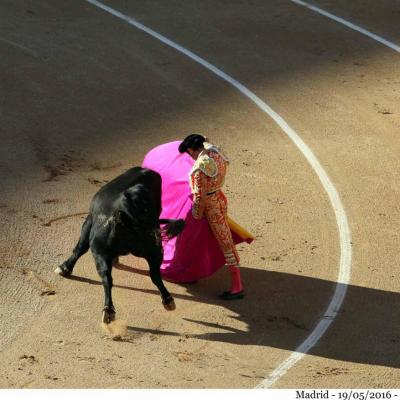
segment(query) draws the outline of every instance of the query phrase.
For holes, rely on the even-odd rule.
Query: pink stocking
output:
[[[233,294],[240,292],[243,290],[242,281],[241,283],[240,267],[236,266],[229,266],[229,269],[231,273],[231,286],[230,293]]]

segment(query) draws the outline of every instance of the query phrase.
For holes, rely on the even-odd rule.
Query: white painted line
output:
[[[0,38],[0,42],[1,41],[10,45],[16,47],[32,56],[36,58],[38,57],[38,53],[28,48],[13,41],[5,39],[6,38]]]
[[[305,157],[319,178],[329,198],[334,211],[337,222],[341,252],[340,257],[338,278],[334,294],[326,310],[317,325],[303,343],[281,364],[272,372],[270,376],[260,383],[256,388],[266,388],[271,386],[308,352],[319,340],[334,320],[342,304],[347,290],[347,286],[350,280],[352,251],[351,246],[351,236],[346,214],[337,191],[324,169],[310,149],[293,129],[288,125],[286,121],[257,96],[242,84],[202,58],[128,16],[96,0],[85,0],[90,3],[125,21],[131,25],[143,31],[190,58],[209,70],[234,87],[258,106],[263,111],[274,120],[298,148]]]
[[[320,8],[310,4],[301,0],[290,0],[292,2],[305,7],[326,17],[342,24],[353,30],[354,30],[382,44],[400,53],[400,46],[390,41],[385,39],[382,37],[367,30],[344,19],[336,16]]]

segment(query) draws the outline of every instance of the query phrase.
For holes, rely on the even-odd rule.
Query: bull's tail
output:
[[[160,219],[159,222],[160,226],[165,224],[166,226],[162,228],[162,232],[165,232],[169,240],[175,237],[182,232],[185,226],[185,223],[183,219],[173,220],[175,219]]]

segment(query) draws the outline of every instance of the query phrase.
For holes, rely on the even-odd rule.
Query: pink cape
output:
[[[206,219],[197,220],[192,217],[192,197],[189,184],[189,173],[194,163],[193,159],[186,153],[179,153],[178,148],[181,141],[176,141],[158,146],[150,151],[145,157],[142,166],[157,172],[162,176],[162,212],[160,218],[173,219],[184,219],[186,224],[184,230],[178,237],[163,243],[164,255],[161,271],[163,278],[175,282],[189,282],[210,276],[225,264],[224,257]],[[233,232],[235,243],[239,243],[243,241]]]

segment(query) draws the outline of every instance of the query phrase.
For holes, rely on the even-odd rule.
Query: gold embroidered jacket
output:
[[[194,218],[199,219],[203,217],[205,205],[207,200],[207,195],[221,189],[224,184],[228,161],[224,155],[220,152],[219,148],[209,143],[204,143],[205,150],[201,152],[190,173],[190,184],[193,196],[193,206],[192,211]]]

